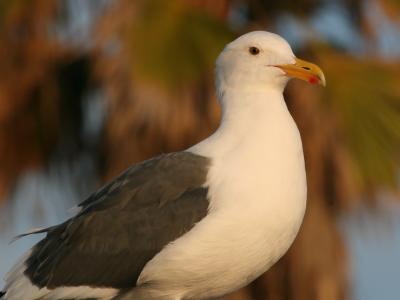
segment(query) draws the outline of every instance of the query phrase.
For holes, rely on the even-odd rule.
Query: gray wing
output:
[[[134,166],[80,204],[82,211],[76,216],[59,225],[50,227],[45,238],[35,245],[26,263],[27,267],[25,273],[36,286],[54,288],[60,286],[76,286],[83,285],[100,287],[127,288],[133,287],[146,263],[154,257],[166,245],[188,231],[207,214],[208,206],[207,189],[204,185],[208,171],[209,159],[187,152],[178,152],[157,157]]]

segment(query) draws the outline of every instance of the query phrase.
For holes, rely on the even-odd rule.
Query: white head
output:
[[[325,84],[324,75],[318,66],[301,60],[296,58],[289,44],[281,37],[273,33],[262,31],[255,31],[243,35],[227,45],[217,60],[217,89],[220,93],[230,87],[239,87],[242,89],[263,90],[268,89],[283,90],[291,76],[313,83]]]

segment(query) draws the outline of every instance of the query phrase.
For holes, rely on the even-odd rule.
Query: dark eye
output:
[[[249,49],[249,53],[253,55],[255,55],[259,54],[260,51],[259,48],[252,46],[254,47],[250,47]]]

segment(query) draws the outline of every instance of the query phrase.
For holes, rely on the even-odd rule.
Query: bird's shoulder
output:
[[[185,151],[165,154],[160,155],[134,165],[130,167],[114,179],[109,182],[78,205],[81,209],[81,213],[87,213],[88,211],[105,209],[111,206],[116,206],[131,205],[135,206],[149,204],[149,205],[156,201],[161,205],[168,201],[175,199],[182,193],[205,185],[208,170],[210,163],[209,158]],[[134,197],[135,201],[129,201],[133,199]]]

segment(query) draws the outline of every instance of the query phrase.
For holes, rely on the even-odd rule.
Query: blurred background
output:
[[[400,299],[400,255],[399,155],[400,145],[400,0],[301,0],[297,1],[237,0],[35,0],[0,0],[0,274],[1,278],[20,255],[42,236],[28,237],[9,245],[12,237],[31,228],[51,225],[71,216],[69,209],[89,195],[95,189],[131,164],[163,152],[182,150],[210,134],[219,123],[219,111],[214,94],[213,77],[214,61],[225,44],[240,34],[253,30],[270,30],[287,38],[298,56],[315,62],[321,66],[327,78],[327,88],[323,89],[293,80],[286,90],[287,103],[302,134],[308,175],[308,208],[302,229],[289,253],[265,275],[250,286],[225,298],[231,300],[267,299],[272,300]]]

